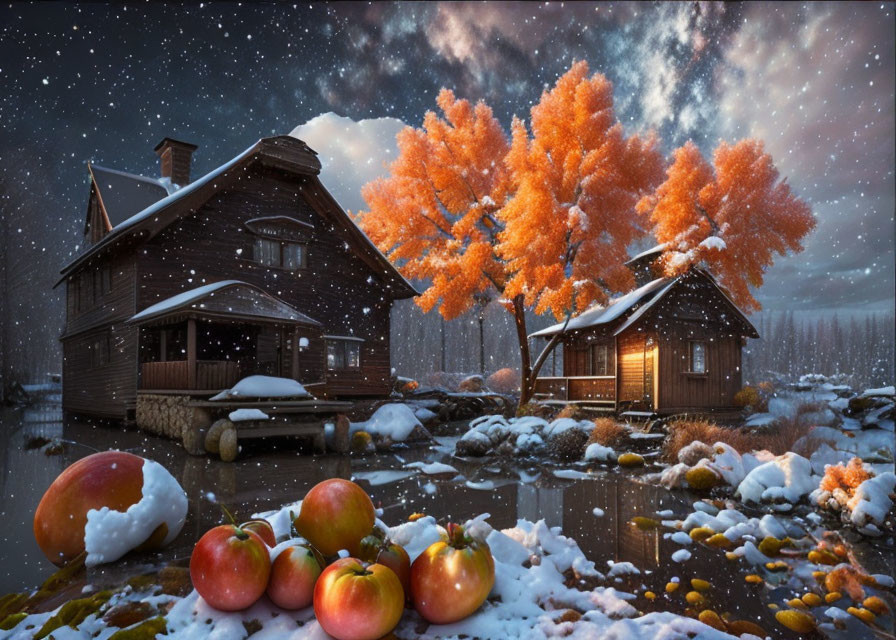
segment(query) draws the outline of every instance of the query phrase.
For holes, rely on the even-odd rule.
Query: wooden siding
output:
[[[660,343],[663,356],[660,360],[660,375],[663,382],[660,390],[659,409],[673,412],[698,411],[703,408],[721,409],[734,407],[734,396],[742,385],[741,362],[741,339],[737,337],[716,337],[711,330],[697,331],[698,327],[694,327],[694,331],[684,335],[674,335],[663,338]],[[704,338],[706,349],[706,374],[689,373],[689,351],[692,340],[700,337]]]
[[[390,389],[389,320],[392,299],[385,294],[381,276],[355,254],[334,223],[332,216],[310,192],[307,179],[255,164],[230,187],[217,193],[194,214],[180,219],[163,230],[140,249],[137,277],[137,308],[141,309],[186,290],[222,279],[239,279],[258,286],[323,324],[322,333],[328,335],[353,335],[362,339],[360,370],[328,372],[328,390],[331,395],[387,395]],[[309,224],[307,268],[293,272],[261,265],[251,260],[255,235],[244,226],[246,221],[265,216],[288,216]],[[300,361],[310,374],[318,369],[311,357],[318,357],[322,373],[324,352],[320,339],[310,339],[309,349],[300,355]]]
[[[71,277],[66,282],[66,322],[63,338],[63,409],[75,413],[86,413],[125,419],[128,407],[135,403],[137,379],[137,330],[123,323],[135,313],[135,261],[133,256],[116,255],[98,258],[82,272],[91,276],[106,264],[111,273],[111,290],[105,294],[98,294],[95,301],[77,310],[75,298],[78,288],[72,286]],[[108,334],[109,348],[108,364],[96,367],[92,347],[98,337]]]
[[[128,409],[136,402],[137,373],[137,328],[125,325],[117,324],[96,329],[63,339],[63,409],[67,411],[125,419]],[[108,337],[108,363],[98,366],[94,360],[93,347],[97,339]]]

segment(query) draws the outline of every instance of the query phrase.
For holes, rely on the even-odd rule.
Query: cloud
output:
[[[879,5],[814,4],[781,6],[770,12],[767,5],[752,5],[716,70],[720,136],[730,140],[748,136],[762,139],[782,173],[799,194],[810,202],[818,220],[818,228],[807,240],[805,253],[779,261],[768,273],[767,284],[761,291],[761,299],[768,307],[813,306],[847,306],[854,309],[892,307],[894,284],[894,122],[894,99],[892,17],[885,17]]]
[[[322,164],[321,181],[343,207],[354,212],[366,208],[360,193],[362,186],[377,177],[388,174],[388,166],[397,156],[396,134],[405,126],[401,120],[387,117],[355,121],[328,111],[293,129],[289,135],[303,140],[318,153]]]

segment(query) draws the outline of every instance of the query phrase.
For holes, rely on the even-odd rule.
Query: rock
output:
[[[238,440],[236,428],[231,424],[229,428],[225,428],[221,434],[218,447],[221,460],[225,462],[232,462],[237,457],[238,451]]]
[[[461,392],[467,392],[478,393],[484,391],[484,381],[482,377],[483,376],[475,375],[466,378],[460,382],[458,389]]]
[[[691,468],[684,476],[690,488],[699,491],[707,490],[717,485],[720,479],[718,475],[709,468],[701,466]]]
[[[491,447],[491,442],[486,435],[477,432],[470,432],[476,434],[476,436],[463,438],[456,443],[455,455],[462,457],[481,457],[487,455]]]
[[[184,427],[182,434],[182,443],[186,451],[191,455],[202,455],[206,454],[205,443],[208,428],[194,425],[188,425]]]
[[[715,453],[713,449],[710,445],[699,441],[695,441],[684,447],[678,453],[678,461],[689,466],[695,466],[703,459],[712,459]]]
[[[623,453],[618,457],[617,462],[620,466],[627,467],[643,466],[645,462],[644,459],[641,455],[633,453]]]
[[[814,618],[805,612],[793,610],[782,610],[775,614],[776,620],[781,624],[789,629],[798,633],[805,634],[809,633],[815,630],[816,626]]]
[[[110,608],[102,617],[104,623],[109,626],[122,628],[127,627],[147,619],[155,613],[154,607],[146,602],[138,601],[140,602],[127,602]]]
[[[358,454],[371,453],[375,451],[376,447],[370,434],[365,431],[358,431],[352,434],[350,448],[352,452]]]

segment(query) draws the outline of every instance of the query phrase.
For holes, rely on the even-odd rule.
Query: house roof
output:
[[[98,254],[127,239],[139,236],[141,240],[149,239],[183,215],[189,215],[225,186],[242,169],[256,161],[306,176],[323,201],[334,222],[341,227],[352,241],[359,257],[382,275],[387,285],[393,287],[396,299],[412,297],[420,293],[399,273],[395,266],[381,253],[327,190],[318,178],[321,166],[316,153],[301,140],[286,135],[262,139],[228,162],[189,184],[150,204],[118,223],[99,241],[63,268],[57,285]]]
[[[172,184],[170,190],[162,181],[138,175],[94,165],[88,163],[88,170],[95,185],[103,208],[113,228],[160,200],[166,197],[177,188]]]
[[[529,337],[549,337],[559,333],[564,333],[609,324],[620,319],[625,318],[613,331],[613,335],[618,335],[627,329],[635,325],[643,318],[678,284],[695,274],[709,282],[727,302],[743,326],[748,337],[759,338],[758,332],[746,316],[736,305],[711,274],[702,269],[696,268],[681,276],[659,278],[614,300],[607,306],[595,305],[576,317],[569,320],[568,324],[559,323],[533,333]]]
[[[631,265],[645,258],[652,257],[657,257],[667,248],[667,244],[659,244],[634,256],[627,261],[624,265]]]
[[[619,318],[639,305],[653,298],[658,291],[669,289],[668,285],[675,282],[678,278],[659,278],[612,301],[607,305],[594,305],[578,316],[570,319],[568,323],[559,323],[533,333],[528,337],[545,337],[560,333],[607,324]]]
[[[209,284],[180,293],[150,306],[131,317],[127,322],[133,324],[143,324],[174,315],[189,313],[208,316],[244,318],[256,318],[266,321],[280,321],[317,326],[321,324],[255,285],[236,280],[227,280]]]

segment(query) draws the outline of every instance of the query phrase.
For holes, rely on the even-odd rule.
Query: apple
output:
[[[387,634],[395,628],[401,618],[404,608],[404,594],[401,583],[395,573],[387,567],[377,563],[368,565],[355,558],[348,557],[339,560],[328,566],[319,577],[314,589],[313,604],[316,617],[323,630],[338,640],[375,640]]]
[[[409,556],[404,548],[388,539],[385,534],[379,528],[375,528],[373,533],[363,538],[360,544],[361,550],[360,559],[366,562],[382,564],[393,570],[401,583],[405,594],[406,603],[410,603],[411,596],[410,577],[411,565]]]
[[[267,588],[271,569],[269,549],[263,540],[255,533],[230,524],[217,526],[204,534],[195,546],[190,561],[190,575],[194,588],[213,608],[225,611],[235,611],[247,608],[258,600]]]
[[[309,607],[312,603],[315,585],[322,571],[320,562],[312,549],[306,545],[297,544],[283,549],[273,562],[267,590],[267,594],[271,601],[281,608],[294,610]]]
[[[345,548],[352,555],[358,555],[361,539],[371,531],[375,520],[374,506],[369,496],[360,486],[347,480],[335,478],[318,483],[306,495],[302,503],[299,515],[294,522],[296,532],[307,540],[325,556],[332,556]]]
[[[413,605],[420,615],[433,624],[445,624],[458,621],[469,616],[484,603],[494,584],[494,562],[488,545],[469,536],[460,525],[448,524],[448,539],[432,543],[411,565],[411,589]]]
[[[240,528],[257,534],[265,543],[268,547],[272,548],[276,546],[276,538],[271,524],[266,520],[251,520],[241,524]]]
[[[123,513],[142,499],[145,458],[121,451],[107,451],[90,455],[77,461],[68,467],[57,477],[44,494],[35,512],[33,527],[37,543],[50,561],[61,566],[85,551],[85,529],[88,511],[106,508]],[[171,532],[175,536],[177,531],[170,531],[165,521],[145,533],[133,546],[148,549],[160,547]]]

